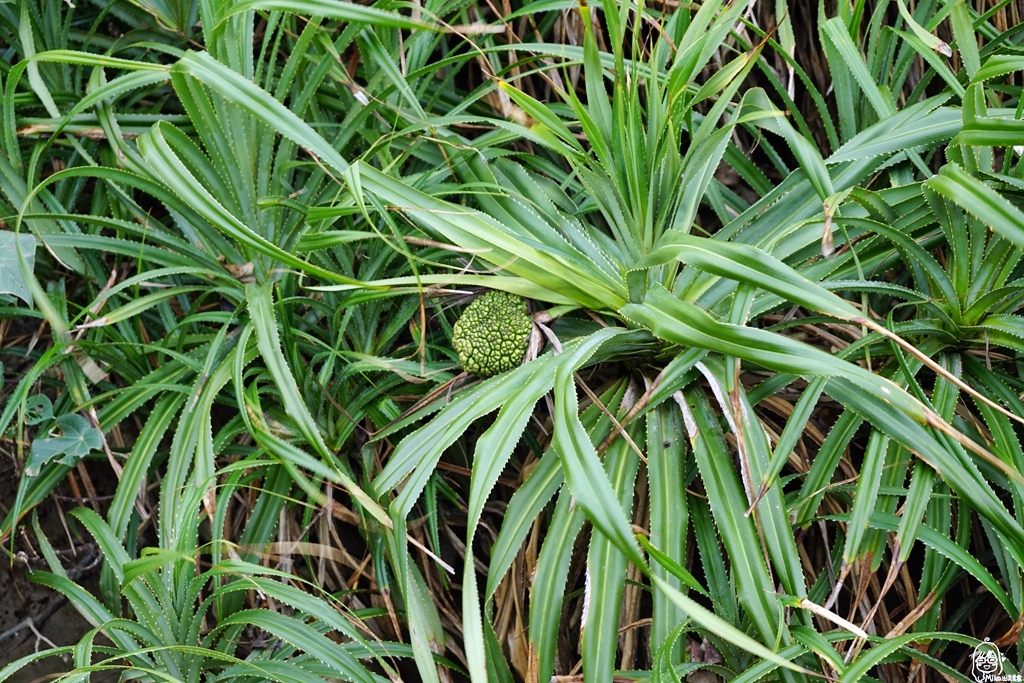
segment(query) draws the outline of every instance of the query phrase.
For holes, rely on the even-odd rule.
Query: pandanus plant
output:
[[[373,484],[373,494],[390,500],[392,562],[404,587],[421,670],[440,646],[418,568],[406,551],[404,527],[443,453],[477,420],[498,411],[473,448],[462,593],[467,660],[473,680],[508,679],[502,647],[526,652],[525,678],[546,681],[553,671],[574,540],[590,524],[580,628],[583,673],[587,680],[611,680],[622,633],[637,617],[621,613],[624,592],[649,578],[654,676],[703,665],[684,661],[679,634],[690,629],[711,638],[737,680],[802,677],[820,656],[826,669],[853,681],[894,652],[951,673],[935,654],[900,649],[915,641],[958,640],[956,633],[935,634],[934,598],[949,587],[943,573],[963,569],[992,586],[988,571],[928,532],[927,604],[866,651],[869,634],[832,610],[850,570],[878,568],[889,540],[896,541],[883,596],[906,563],[924,519],[945,533],[950,507],[930,494],[951,491],[975,511],[1000,554],[1001,566],[1020,567],[1023,532],[1014,505],[1008,510],[1000,490],[1016,491],[1022,479],[1013,422],[1023,420],[1010,381],[963,376],[958,358],[977,344],[984,305],[976,303],[971,321],[954,316],[998,284],[987,300],[1007,315],[988,321],[993,340],[1016,336],[1016,286],[1018,251],[1000,237],[987,244],[982,225],[1017,240],[1021,213],[982,182],[949,166],[934,180],[912,183],[921,156],[961,131],[960,111],[940,105],[965,91],[943,65],[948,91],[898,110],[855,53],[843,15],[821,23],[833,70],[844,74],[841,107],[863,90],[874,110],[842,118],[844,142],[827,158],[756,88],[739,93],[763,46],[744,51],[700,84],[696,77],[736,27],[744,7],[705,2],[695,14],[649,15],[609,2],[602,9],[611,55],[598,50],[591,7],[579,7],[585,32],[582,49],[559,48],[559,56],[583,63],[584,88],[556,90],[565,106],[545,105],[502,79],[495,85],[521,108],[531,126],[522,136],[564,165],[557,182],[543,154],[501,155],[456,144],[446,160],[472,194],[461,206],[417,188],[427,177],[398,179],[359,163],[357,198],[397,206],[430,237],[468,251],[498,274],[463,278],[461,282],[513,292],[553,306],[537,322],[583,310],[600,322],[595,332],[577,324],[549,330],[552,352],[458,394],[435,416],[402,440]],[[801,562],[793,527],[812,523],[844,452],[864,423],[871,427],[832,585],[826,571]],[[472,545],[485,502],[544,396],[550,395],[551,441],[512,499],[492,547],[484,591],[478,588]],[[531,576],[527,631],[502,644],[492,629],[493,597],[540,513],[556,500]],[[731,140],[739,129],[780,137],[801,167],[749,206],[718,183],[713,175],[723,162],[756,187],[765,184]],[[791,457],[823,395],[844,407],[812,464]],[[835,354],[785,333],[798,310],[804,322],[840,322],[858,340]],[[959,336],[916,340],[930,325],[913,319],[901,324],[877,312],[905,295],[957,329]],[[768,438],[754,405],[796,382],[801,390],[783,429]],[[1004,73],[993,56],[982,69],[975,44],[962,41],[973,100],[981,103],[983,82]],[[961,285],[937,273],[926,248],[950,239]],[[894,265],[902,254],[919,292],[875,279]],[[997,437],[953,417],[959,401],[972,401]],[[697,542],[706,588],[685,569],[689,526]],[[900,54],[932,50],[913,17]],[[712,203],[725,224],[700,237],[699,205]],[[895,188],[871,193],[858,188],[888,166]],[[578,371],[598,365],[613,377],[596,393]],[[790,461],[803,479],[803,486],[784,490],[779,475]],[[813,617],[846,629],[823,640],[812,628]],[[1020,599],[997,592],[1011,622],[1021,615]],[[707,499],[686,494],[693,463]],[[767,379],[750,388],[741,379],[742,370],[768,371]],[[1004,109],[987,121],[1004,132],[1015,125]],[[684,595],[689,589],[708,597],[714,613]],[[649,50],[642,44],[645,21],[657,24]],[[934,378],[930,397],[915,378],[924,370]],[[956,5],[957,30],[963,32],[967,8]],[[791,310],[773,330],[768,314]],[[578,389],[585,391],[589,407],[581,415]],[[831,643],[852,639],[843,656]],[[833,289],[861,295],[859,301],[841,297]],[[972,290],[970,272],[985,280]],[[729,564],[718,557],[719,538]],[[902,488],[913,459],[909,489]]]
[[[867,62],[852,39],[861,19],[846,8],[821,24],[841,126],[826,131],[833,152],[824,157],[761,52],[778,44],[744,22],[745,4],[712,2],[666,14],[608,1],[598,10],[581,3],[582,45],[517,44],[517,52],[536,54],[561,102],[547,105],[516,86],[517,69],[498,69],[493,46],[481,54],[491,79],[476,94],[496,88],[518,120],[484,119],[498,130],[471,140],[453,131],[482,115],[435,117],[420,101],[445,97],[431,85],[430,49],[352,29],[373,59],[381,97],[366,107],[400,130],[358,161],[343,153],[353,126],[331,141],[311,104],[316,86],[289,91],[294,69],[265,74],[230,37],[252,28],[252,8],[292,10],[295,3],[265,1],[222,9],[202,18],[209,52],[185,52],[170,66],[64,52],[35,57],[130,71],[106,84],[98,67],[92,92],[71,113],[96,106],[125,168],[70,168],[46,179],[50,184],[85,175],[144,191],[163,203],[189,240],[165,237],[224,282],[222,295],[250,316],[237,334],[228,315],[208,343],[178,358],[193,389],[161,400],[138,446],[144,464],[188,398],[175,436],[162,506],[161,544],[177,553],[191,537],[176,490],[198,491],[209,516],[218,519],[210,407],[231,380],[245,427],[314,501],[320,494],[303,470],[344,486],[366,513],[367,536],[382,541],[420,674],[427,681],[447,676],[436,661],[448,638],[409,540],[409,517],[435,479],[435,467],[456,441],[472,448],[462,587],[463,652],[473,681],[510,679],[507,651],[528,680],[547,680],[554,670],[575,541],[591,526],[581,597],[582,667],[587,680],[612,681],[623,621],[627,640],[639,614],[637,590],[650,590],[652,677],[671,678],[709,663],[685,660],[683,633],[709,638],[733,680],[801,679],[817,668],[853,681],[887,657],[911,658],[955,674],[934,655],[910,645],[963,638],[941,632],[930,602],[882,641],[836,613],[837,595],[848,572],[881,563],[889,539],[899,542],[888,573],[894,578],[917,540],[928,546],[921,589],[941,595],[962,568],[987,587],[1015,621],[1021,612],[1019,575],[1006,590],[968,552],[959,509],[956,539],[946,539],[953,508],[944,486],[978,516],[1003,567],[1024,567],[1024,533],[1016,515],[1021,462],[1012,420],[1020,421],[1014,376],[975,362],[980,340],[1014,347],[1019,210],[991,187],[1012,197],[1020,165],[992,172],[993,155],[968,145],[1004,145],[1017,124],[1006,110],[986,111],[986,84],[1015,62],[977,49],[969,29],[975,20],[961,1],[950,9],[965,73],[958,76],[936,60],[921,7],[906,32],[882,33],[873,17]],[[377,301],[440,282],[507,291],[547,307],[535,320],[551,347],[517,368],[465,387],[372,435],[378,443],[397,433],[404,436],[373,479],[362,483],[337,451],[352,432],[341,417],[299,393],[294,377],[310,377],[280,339],[292,329],[274,316],[284,305],[271,294],[285,268],[328,283],[319,292]],[[408,259],[434,268],[468,254],[487,272],[348,272],[330,250],[377,235],[333,229],[335,219],[356,215],[399,232],[397,213],[414,226],[401,238],[453,253]],[[847,448],[865,422],[870,430],[850,508],[835,512],[844,530],[838,581],[802,560],[793,530],[813,522]],[[169,79],[200,141],[168,119],[151,126],[134,147],[123,142],[104,100]],[[494,597],[540,514],[551,513],[532,567],[526,633],[493,628]],[[537,459],[509,502],[480,590],[474,553],[477,529],[495,483],[522,440]],[[843,407],[812,463],[792,456],[822,395]],[[924,85],[901,111],[895,105],[913,55],[921,55],[949,90],[924,99]],[[439,28],[423,20],[322,0],[316,12],[399,28]],[[796,325],[837,324],[853,342],[833,354],[789,332]],[[783,428],[769,435],[758,406],[792,385],[801,391]],[[367,99],[337,66],[336,47],[313,26],[297,40],[332,54],[315,66]],[[405,136],[427,128],[438,149],[419,147],[407,172],[388,154]],[[937,177],[919,183],[933,152],[957,134],[964,153]],[[776,185],[745,156],[744,136],[755,136],[784,179]],[[790,28],[778,52],[827,120],[827,102],[789,56]],[[724,164],[761,198],[749,204],[715,177]],[[63,475],[51,467],[24,494],[34,503]],[[249,284],[208,257],[211,252],[253,267]],[[371,390],[359,409],[388,417],[395,405]],[[913,282],[878,279],[903,256]],[[417,57],[415,90],[397,65],[398,55]],[[113,420],[148,399],[141,392],[101,417]],[[947,276],[926,250],[948,239]],[[133,495],[119,497],[116,534],[123,533]],[[872,193],[861,188],[880,173],[895,186]],[[37,220],[28,194],[15,199],[25,220]],[[742,88],[757,68],[771,89]],[[272,130],[281,136],[276,148],[252,143]],[[972,400],[986,423],[958,415]],[[270,413],[292,428],[284,434],[266,421]],[[550,423],[550,437],[529,427],[533,420]],[[577,89],[569,72],[579,65],[583,80]],[[801,485],[780,476],[788,464]],[[258,355],[265,370],[245,372]],[[978,287],[1001,286],[989,299]],[[962,111],[944,103],[963,96]],[[305,173],[291,176],[300,155]]]

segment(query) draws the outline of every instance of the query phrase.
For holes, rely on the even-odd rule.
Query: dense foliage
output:
[[[95,628],[74,645],[31,655],[0,669],[4,681],[32,660],[67,654],[72,681],[114,670],[123,680],[184,681],[577,680],[787,680],[972,680],[970,652],[987,638],[1005,655],[1004,674],[1024,662],[1024,375],[1024,179],[1023,18],[1021,3],[950,0],[757,3],[419,2],[308,0],[7,0],[0,2],[0,297],[1,329],[23,331],[3,349],[6,370],[0,431],[22,478],[1,532],[7,554],[45,558],[32,579],[64,593]],[[34,516],[56,491],[90,480],[117,482],[109,502],[72,512],[67,538],[46,538]],[[54,544],[94,543],[104,557],[96,596],[74,582]],[[500,321],[515,333],[455,323],[520,296],[531,303]],[[466,358],[492,343],[502,362],[471,367]]]

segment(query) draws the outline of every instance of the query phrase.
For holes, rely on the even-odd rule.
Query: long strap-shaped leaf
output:
[[[687,433],[706,489],[714,520],[727,553],[740,600],[761,638],[768,643],[774,640],[781,627],[778,605],[772,594],[773,581],[764,560],[753,519],[743,514],[749,505],[733,463],[733,456],[726,443],[716,418],[702,392],[696,389],[675,396],[683,413]]]
[[[295,268],[330,281],[357,284],[357,280],[343,276],[306,262],[274,244],[248,227],[230,212],[193,176],[164,139],[162,128],[165,124],[157,124],[150,132],[139,139],[139,147],[147,161],[156,173],[180,197],[195,208],[211,224],[243,245]]]
[[[230,341],[226,339],[226,328],[211,344],[202,371],[192,385],[185,409],[176,428],[161,484],[159,528],[160,547],[167,549],[184,550],[195,547],[197,528],[195,524],[196,512],[190,501],[196,495],[201,499],[209,493],[208,502],[212,502],[215,469],[210,414],[214,401],[231,376],[232,360],[224,356],[230,348]]]
[[[122,538],[126,533],[134,502],[142,487],[151,462],[161,441],[186,398],[176,393],[167,393],[154,406],[132,449],[131,454],[127,461],[108,513],[108,519],[116,537]]]
[[[646,564],[627,517],[619,506],[607,504],[617,498],[594,447],[580,421],[574,375],[577,369],[595,352],[596,348],[577,347],[566,362],[560,364],[556,371],[554,388],[555,402],[553,447],[561,459],[567,483],[574,497],[596,529],[609,538],[627,559],[646,571]],[[591,336],[606,334],[606,329]]]
[[[719,276],[751,284],[776,294],[788,300],[813,310],[846,320],[861,316],[860,312],[849,303],[803,276],[798,272],[760,249],[744,244],[722,241],[690,235],[679,231],[671,231],[666,233],[653,252],[636,266],[641,269],[662,264],[674,259]]]
[[[765,668],[769,670],[779,666],[801,673],[812,673],[790,661],[795,658],[790,653],[790,647],[777,654],[738,629],[728,622],[686,596],[666,581],[655,575],[653,582],[657,588],[665,593],[671,601],[688,614],[692,620],[722,638],[765,660]]]
[[[585,681],[605,681],[613,679],[618,638],[622,597],[628,570],[627,560],[615,541],[603,534],[592,534],[587,558],[585,600],[581,626],[582,648],[582,662]],[[628,520],[632,506],[635,481],[640,461],[624,438],[619,438],[607,451],[604,458],[604,471],[616,497],[605,501],[608,508],[618,507]]]
[[[591,308],[609,310],[624,304],[625,285],[596,278],[592,272],[572,267],[563,260],[514,238],[494,222],[461,206],[433,198],[394,178],[361,164],[361,186],[395,207],[411,209],[410,216],[438,231],[451,241],[468,248],[485,250],[487,260],[552,290],[566,294],[576,301]],[[216,91],[226,99],[266,123],[286,137],[315,155],[327,168],[342,178],[349,165],[333,147],[310,126],[271,95],[207,54],[189,52],[171,68],[174,73],[188,74]],[[305,263],[292,265],[318,276],[339,281],[338,275],[328,276]],[[290,262],[276,254],[281,261]],[[558,273],[572,273],[563,277]],[[237,230],[238,226],[226,224]]]
[[[318,16],[350,22],[366,23],[372,26],[411,29],[440,30],[440,26],[422,21],[418,21],[393,12],[351,2],[343,2],[339,0],[247,0],[234,6],[222,17],[222,21],[236,14],[251,10],[294,12],[298,14]]]
[[[267,92],[227,66],[219,62],[206,52],[189,52],[172,67],[172,72],[186,74],[197,79],[226,99],[269,125],[282,135],[316,155],[326,166],[340,176],[350,165],[334,148],[307,123]]]
[[[249,285],[246,289],[250,315],[256,333],[259,350],[278,388],[287,413],[295,422],[301,434],[325,461],[335,466],[339,482],[370,514],[387,527],[392,525],[384,510],[373,500],[349,477],[336,466],[334,454],[329,450],[308,408],[299,393],[295,379],[281,349],[276,320],[273,311],[272,282],[261,285]]]
[[[493,597],[501,581],[513,563],[521,545],[533,527],[536,519],[565,482],[558,455],[548,448],[530,472],[526,479],[509,501],[497,538],[492,546],[484,595],[485,602]],[[596,403],[584,410],[581,419],[593,443],[601,443],[611,430],[611,421],[600,409]],[[626,390],[626,382],[620,381],[600,397],[600,406],[619,405]]]
[[[589,308],[607,310],[616,308],[625,302],[625,285],[601,276],[601,269],[578,267],[552,250],[533,245],[518,237],[492,217],[430,196],[396,179],[366,165],[359,164],[362,187],[393,206],[406,210],[411,219],[463,248],[474,250],[482,258],[512,273],[560,293]]]
[[[671,410],[670,403],[664,403],[648,414],[646,419],[649,492],[650,500],[650,542],[679,565],[685,563],[689,521],[685,488],[685,444],[677,411]],[[685,613],[680,609],[661,590],[652,594],[653,609],[651,632],[652,647],[659,647],[685,617]],[[651,562],[652,574],[677,589],[682,589],[682,581],[659,563]],[[682,642],[676,642],[666,654],[673,665],[682,662]]]
[[[898,441],[927,463],[962,497],[971,501],[971,506],[991,523],[1005,537],[1007,550],[1015,554],[1018,563],[1024,566],[1024,529],[996,495],[974,461],[956,444],[943,443],[935,434],[902,412],[898,411],[866,394],[861,386],[844,378],[831,378],[825,392],[864,416],[870,424]],[[989,463],[1014,472],[1000,460],[990,455]],[[939,418],[938,423],[927,423],[935,428],[944,424]]]
[[[251,609],[238,612],[225,618],[217,625],[217,629],[225,628],[233,624],[250,624],[267,631],[316,658],[321,663],[336,671],[341,678],[358,683],[378,683],[381,679],[371,673],[349,652],[301,620],[267,609]]]
[[[519,441],[536,402],[541,397],[534,393],[520,392],[503,406],[492,426],[480,437],[475,447],[468,505],[466,548],[463,573],[463,627],[469,671],[473,683],[486,683],[488,679],[485,652],[484,628],[479,600],[473,543],[477,527],[485,505],[495,484],[514,448]]]
[[[727,397],[725,389],[727,376],[724,365],[719,358],[712,356],[697,365],[709,384],[738,441],[743,444],[741,451],[745,466],[749,469],[748,478],[752,486],[763,479],[770,460],[770,447],[765,431],[755,413],[746,393],[739,383]],[[805,577],[799,561],[799,555],[785,507],[783,493],[775,486],[762,496],[756,506],[762,541],[780,582],[788,594],[800,597],[806,597]],[[733,410],[731,401],[738,401],[738,411]]]
[[[945,476],[957,477],[958,471],[969,477],[969,483],[985,515],[1010,539],[1024,547],[1024,532],[1017,521],[1012,518],[970,461],[950,452],[920,425],[932,427],[970,448],[990,464],[1016,480],[1023,478],[1018,471],[968,439],[894,383],[851,363],[839,360],[825,352],[798,341],[762,330],[720,323],[696,306],[679,300],[659,285],[650,291],[644,304],[629,304],[622,309],[622,314],[651,330],[658,337],[684,345],[712,349],[757,363],[773,370],[793,373],[801,376],[816,375],[831,377],[829,391],[836,398],[853,406],[879,426],[890,422],[894,427],[887,431],[910,449],[923,456]],[[915,433],[910,437],[907,428],[917,422]],[[901,418],[906,421],[900,427],[893,421]],[[950,481],[956,488],[961,481]]]
[[[546,536],[538,557],[530,589],[529,638],[533,652],[531,666],[536,668],[539,680],[550,680],[554,668],[565,590],[576,539],[585,521],[582,509],[574,506],[571,493],[567,488],[562,488],[546,530]]]
[[[985,184],[954,163],[948,163],[940,170],[939,174],[924,182],[925,186],[939,193],[959,206],[1020,248],[1024,249],[1024,211],[1015,206]]]
[[[850,303],[808,279],[794,269],[763,251],[748,245],[698,237],[671,230],[660,242],[657,249],[639,264],[639,268],[662,264],[674,258],[716,275],[756,286],[807,308],[864,326],[895,342],[930,369],[952,382],[962,390],[1014,420],[1024,423],[1024,418],[1009,411],[952,375],[927,355],[892,332],[864,315]],[[1018,212],[1021,226],[1024,231],[1024,213]],[[1001,200],[1010,209],[1008,202]]]

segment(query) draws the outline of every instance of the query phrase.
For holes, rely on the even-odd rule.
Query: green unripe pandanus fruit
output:
[[[519,366],[525,354],[532,327],[525,300],[516,295],[501,291],[490,291],[477,298],[465,310],[454,326],[452,345],[458,353],[460,363],[466,372],[485,378],[511,370]]]

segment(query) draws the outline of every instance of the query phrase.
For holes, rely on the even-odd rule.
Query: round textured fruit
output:
[[[532,328],[525,301],[519,296],[500,291],[490,291],[475,299],[465,310],[454,326],[452,344],[459,356],[460,363],[465,371],[483,378],[512,370],[520,364],[524,356]]]

